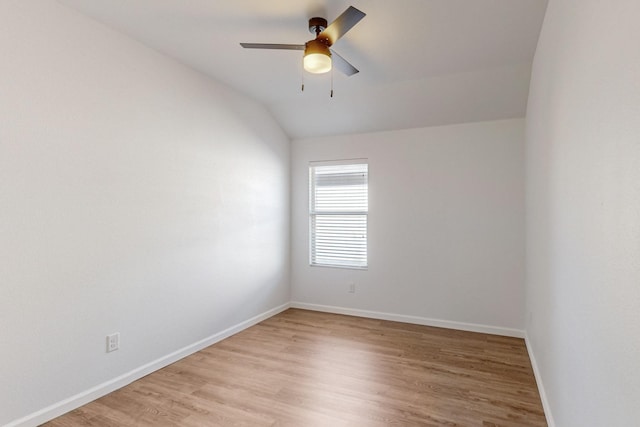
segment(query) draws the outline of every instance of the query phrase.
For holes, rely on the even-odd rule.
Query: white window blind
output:
[[[309,169],[310,197],[310,265],[327,266],[366,269],[367,265],[367,226],[368,204],[368,164],[364,161],[352,161],[355,163],[341,164],[311,164]]]

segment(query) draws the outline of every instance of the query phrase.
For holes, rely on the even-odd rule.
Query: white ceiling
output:
[[[252,97],[265,105],[290,137],[296,138],[410,128],[524,116],[532,61],[547,1],[541,0],[276,0],[59,0],[68,5]],[[332,47],[361,71],[349,78],[336,72],[334,76],[334,97],[330,98],[330,75],[305,75],[305,91],[301,92],[302,68],[302,51],[242,49],[238,42],[281,43],[302,44],[313,37],[308,31],[308,17],[324,16],[331,22],[351,4],[368,15]]]

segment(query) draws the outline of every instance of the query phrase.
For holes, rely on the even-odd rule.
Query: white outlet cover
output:
[[[119,333],[114,333],[107,336],[107,352],[111,352],[119,349],[119,339],[120,338]]]

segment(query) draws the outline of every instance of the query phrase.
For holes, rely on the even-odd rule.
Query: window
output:
[[[367,269],[367,227],[368,205],[368,165],[366,160],[350,160],[331,162],[312,162],[309,167],[310,205],[310,265],[363,269]]]

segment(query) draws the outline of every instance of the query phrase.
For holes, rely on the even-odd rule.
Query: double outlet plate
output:
[[[118,333],[114,333],[107,336],[106,340],[107,344],[106,351],[108,352],[112,352],[119,349],[120,334]]]

